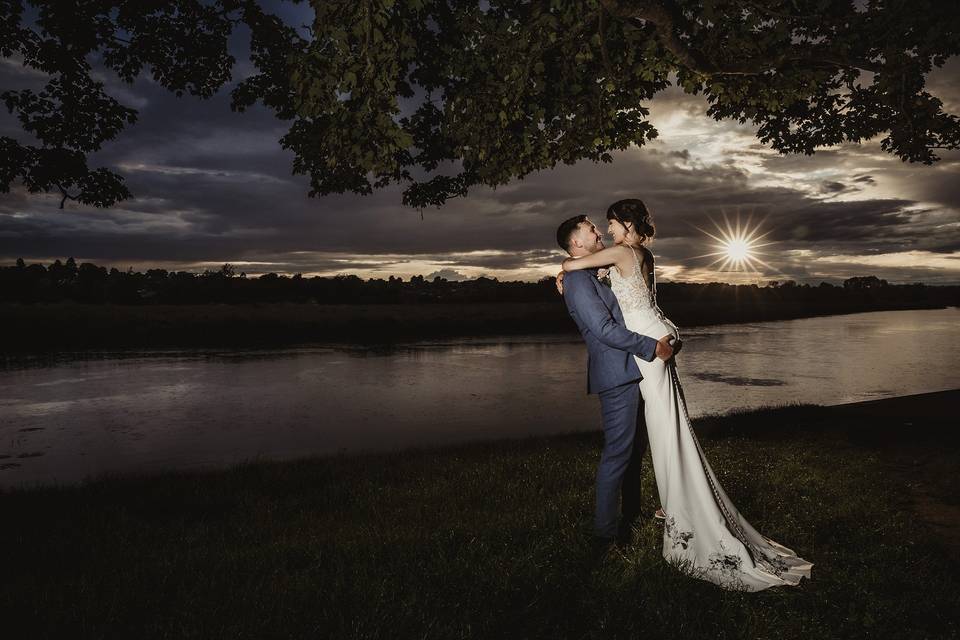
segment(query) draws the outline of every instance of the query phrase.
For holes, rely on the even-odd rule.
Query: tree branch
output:
[[[872,61],[855,59],[843,59],[830,52],[783,56],[775,60],[751,60],[735,65],[718,65],[697,49],[689,45],[679,34],[684,33],[693,35],[696,30],[676,4],[669,0],[647,0],[624,6],[620,0],[600,0],[601,5],[611,14],[639,27],[638,22],[653,24],[656,29],[658,41],[691,71],[707,76],[728,75],[758,75],[786,61],[800,62],[846,68],[854,68],[877,73],[883,68]]]
[[[66,189],[62,186],[60,182],[55,182],[56,185],[60,190],[63,196],[59,208],[62,209],[64,208],[64,204],[67,199],[70,199],[76,201],[77,199],[76,197],[69,194]]]
[[[653,24],[656,28],[659,41],[687,67],[700,73],[710,74],[716,72],[715,66],[698,51],[689,47],[677,34],[678,30],[692,32],[686,19],[676,6],[671,4],[674,11],[670,11],[665,4],[652,0],[633,3],[624,7],[619,0],[600,0],[601,5],[611,14],[628,21],[640,20]]]
[[[763,3],[758,2],[754,2],[750,0],[743,0],[745,5],[750,8],[759,13],[763,13],[767,15],[783,19],[809,20],[814,21],[822,20],[822,16],[798,14],[791,14],[775,11],[763,5]]]
[[[605,23],[605,18],[606,12],[602,6],[598,12],[598,33],[600,40],[600,45],[602,60],[609,80],[613,78],[614,75],[606,44]]]

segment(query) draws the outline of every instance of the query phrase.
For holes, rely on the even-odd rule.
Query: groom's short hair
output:
[[[569,218],[561,223],[557,230],[557,241],[560,247],[565,251],[569,251],[570,239],[573,234],[581,223],[587,219],[587,214],[583,214]]]

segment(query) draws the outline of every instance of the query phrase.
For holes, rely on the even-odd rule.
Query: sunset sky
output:
[[[709,119],[705,98],[670,89],[647,104],[660,137],[648,146],[616,154],[613,164],[582,163],[536,174],[498,189],[474,188],[468,197],[422,212],[402,207],[399,188],[383,189],[370,196],[342,195],[308,198],[308,177],[291,175],[293,154],[281,149],[278,140],[290,127],[262,107],[240,114],[229,111],[231,82],[212,99],[177,98],[146,76],[127,86],[108,71],[99,78],[115,98],[139,111],[139,121],[90,158],[90,167],[107,166],[122,174],[135,197],[107,210],[67,203],[60,211],[60,194],[31,195],[19,184],[0,198],[0,263],[10,265],[19,257],[44,264],[70,256],[105,266],[200,271],[228,262],[250,275],[269,272],[311,275],[350,273],[363,277],[439,275],[452,279],[485,275],[505,280],[534,280],[557,272],[562,256],[553,238],[557,224],[571,215],[587,213],[605,230],[604,211],[609,203],[625,197],[643,198],[653,213],[659,235],[653,245],[661,280],[755,282],[787,278],[813,283],[873,274],[892,282],[960,283],[960,151],[941,151],[942,161],[932,166],[906,164],[879,149],[879,140],[818,151],[814,156],[783,156],[759,143],[753,125]],[[726,272],[711,264],[714,241],[703,232],[716,233],[725,216],[731,223],[751,221],[765,235],[760,273]],[[956,57],[928,78],[928,90],[942,99],[948,112],[960,115],[960,62]],[[0,87],[40,89],[45,78],[11,59],[2,59]],[[236,82],[254,72],[248,57],[248,31],[241,29],[232,37]],[[310,7],[282,4],[279,10],[290,25],[311,22]],[[0,134],[33,143],[4,108],[0,114]]]

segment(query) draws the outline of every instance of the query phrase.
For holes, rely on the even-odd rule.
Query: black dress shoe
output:
[[[598,536],[593,536],[592,541],[592,551],[591,555],[594,561],[598,561],[604,557],[616,547],[616,538],[610,538]]]
[[[634,520],[622,521],[618,527],[616,541],[619,545],[626,546],[632,545],[634,540],[634,533],[633,528]]]

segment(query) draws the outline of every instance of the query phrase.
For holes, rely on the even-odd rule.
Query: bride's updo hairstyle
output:
[[[616,202],[609,206],[606,215],[607,220],[616,220],[626,227],[631,223],[633,228],[644,244],[653,238],[655,234],[655,229],[650,212],[642,201],[638,199],[625,199]]]

